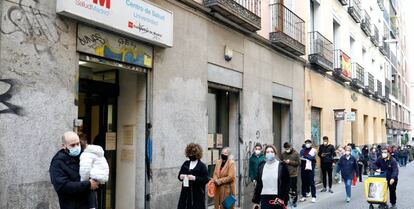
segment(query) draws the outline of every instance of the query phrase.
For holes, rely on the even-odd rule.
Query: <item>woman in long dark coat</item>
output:
[[[190,160],[185,161],[182,166],[179,173],[178,178],[182,183],[182,188],[178,205],[178,209],[205,209],[205,188],[208,181],[208,171],[206,165],[199,160],[202,158],[202,150],[201,146],[197,144],[192,143],[187,146],[185,152],[186,155]]]

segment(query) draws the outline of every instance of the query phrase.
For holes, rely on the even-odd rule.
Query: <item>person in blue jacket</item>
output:
[[[390,202],[392,206],[391,209],[395,209],[396,207],[396,189],[398,181],[398,176],[399,172],[398,165],[397,161],[392,157],[391,156],[389,150],[383,148],[381,158],[378,159],[375,164],[377,168],[376,172],[385,172],[386,174],[386,178],[388,182],[389,194],[390,198]]]
[[[303,148],[300,152],[301,165],[301,169],[302,191],[302,198],[299,200],[302,202],[306,201],[306,193],[311,192],[312,197],[311,202],[314,203],[316,202],[316,192],[315,181],[314,179],[315,173],[316,157],[317,153],[316,149],[312,147],[313,145],[311,140],[307,139]]]
[[[88,199],[90,191],[98,188],[98,183],[92,179],[84,181],[80,181],[79,166],[79,158],[81,151],[79,136],[75,133],[70,131],[69,132],[65,132],[62,138],[62,149],[56,153],[51,162],[49,170],[51,181],[58,196],[60,207],[62,209],[89,209]]]
[[[345,147],[345,155],[342,156],[339,160],[337,164],[337,172],[339,172],[340,171],[345,184],[346,196],[346,202],[350,203],[351,193],[351,186],[352,180],[354,177],[354,173],[356,173],[358,169],[358,166],[356,158],[351,155],[351,148],[352,147],[349,146]]]

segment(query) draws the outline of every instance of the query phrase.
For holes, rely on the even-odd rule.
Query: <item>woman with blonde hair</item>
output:
[[[223,209],[222,203],[225,199],[231,195],[236,196],[236,190],[235,185],[236,181],[235,177],[236,169],[234,161],[230,158],[231,154],[231,150],[227,147],[222,149],[221,159],[217,160],[216,163],[215,170],[213,176],[213,180],[216,186],[214,200],[215,198],[215,204],[214,209]],[[229,208],[230,209],[234,209],[234,204]]]
[[[178,178],[182,183],[181,193],[177,209],[205,209],[205,186],[208,181],[208,171],[206,165],[200,160],[202,157],[202,149],[200,145],[195,143],[191,143],[186,146],[185,152],[185,156],[190,160],[185,161],[182,166],[179,173]]]

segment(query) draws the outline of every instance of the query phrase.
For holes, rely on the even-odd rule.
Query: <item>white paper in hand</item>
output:
[[[188,176],[185,176],[183,180],[183,186],[185,187],[189,187],[189,181]]]

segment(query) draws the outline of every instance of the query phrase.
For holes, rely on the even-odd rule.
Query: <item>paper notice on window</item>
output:
[[[208,134],[208,148],[214,148],[214,134]]]
[[[212,158],[213,161],[213,165],[215,162],[215,161],[219,159],[219,150],[218,149],[215,149],[213,150],[212,151],[213,160]]]
[[[105,141],[105,150],[116,150],[116,132],[106,132]]]
[[[121,152],[121,161],[124,162],[133,162],[134,160],[134,150],[130,149],[122,149]]]
[[[223,146],[223,135],[221,134],[217,134],[216,137],[216,147],[218,148],[222,148]]]
[[[212,151],[213,150],[207,150],[206,161],[207,165],[212,165],[213,164],[212,157],[212,153],[211,155]]]
[[[126,125],[124,126],[123,127],[123,133],[124,135],[123,140],[123,144],[126,145],[133,145],[133,133],[134,135],[133,131],[134,126],[132,125]]]

